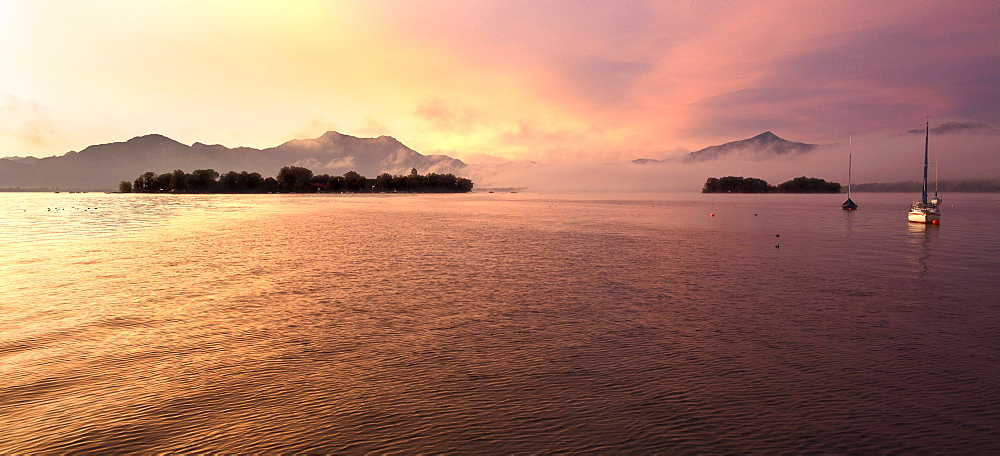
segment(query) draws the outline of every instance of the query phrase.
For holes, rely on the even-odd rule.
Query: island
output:
[[[828,182],[822,179],[802,176],[785,182],[776,186],[771,186],[764,179],[727,176],[720,178],[708,178],[702,189],[702,193],[841,193],[841,184],[834,182]]]
[[[201,169],[188,173],[181,170],[160,174],[146,172],[131,182],[123,180],[119,185],[119,191],[123,193],[340,193],[465,193],[472,191],[474,183],[469,179],[447,174],[429,173],[421,176],[414,167],[408,175],[392,175],[386,172],[370,180],[354,171],[349,171],[342,176],[316,175],[309,169],[296,166],[285,166],[280,169],[276,177],[263,177],[257,172],[239,172],[231,171],[221,175],[213,169]]]

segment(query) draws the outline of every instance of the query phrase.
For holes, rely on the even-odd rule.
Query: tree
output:
[[[229,171],[229,172],[221,176],[218,182],[220,190],[227,193],[239,193],[241,189],[240,190],[239,174],[234,171]]]
[[[393,176],[387,173],[383,173],[375,178],[375,184],[377,191],[381,192],[385,192],[393,190],[392,184],[393,180]]]
[[[171,190],[170,183],[172,179],[172,173],[165,173],[157,176],[154,186],[156,192],[162,192]]]
[[[312,177],[310,181],[310,192],[320,192],[325,191],[327,185],[331,178],[328,174],[323,174],[321,175],[317,175]]]
[[[186,193],[234,193],[315,192],[319,191],[336,192],[383,192],[398,191],[421,192],[470,192],[474,183],[469,179],[457,177],[452,174],[426,174],[392,175],[384,172],[372,181],[354,171],[349,171],[342,176],[314,175],[310,169],[293,166],[287,166],[280,169],[277,178],[264,178],[258,173],[230,171],[222,175],[212,169],[196,170],[189,174],[179,170],[158,175],[152,172],[143,173],[132,183],[123,181],[118,187],[123,191],[154,193],[159,192]]]
[[[456,189],[460,192],[466,193],[472,191],[474,184],[470,179],[464,178],[457,178],[456,183]]]
[[[133,190],[133,184],[127,181],[121,181],[119,185],[119,192],[124,193],[131,193]]]
[[[708,178],[703,188],[702,193],[766,193],[772,190],[766,181],[756,178],[747,178],[732,176],[727,176],[722,178]]]
[[[834,182],[828,182],[822,179],[816,178],[810,178],[802,176],[785,182],[777,186],[777,191],[784,193],[840,193],[841,189],[841,184]]]
[[[313,174],[311,170],[302,167],[292,166],[287,166],[280,169],[276,179],[279,186],[279,191],[300,193],[308,191]]]
[[[324,186],[324,191],[328,192],[337,193],[342,193],[345,189],[345,179],[341,176],[331,176]]]
[[[138,177],[134,182],[133,191],[138,192],[156,192],[156,174],[152,172],[146,172]]]
[[[171,191],[174,192],[182,193],[187,191],[186,182],[188,175],[183,171],[178,169],[173,171],[170,179],[169,186]]]
[[[263,191],[269,193],[274,193],[278,191],[279,184],[275,178],[271,177],[266,177],[262,183]]]
[[[720,192],[720,183],[718,178],[709,177],[703,187],[702,193],[715,193]]]
[[[242,191],[245,193],[259,193],[264,191],[264,178],[257,172],[248,173],[244,171],[240,173],[240,180],[243,185]]]
[[[354,171],[349,171],[344,174],[345,190],[349,192],[360,192],[365,188],[367,181],[365,177],[360,175]]]
[[[204,169],[200,170],[196,170],[189,175],[185,182],[189,192],[196,193],[209,193],[215,191],[219,173],[211,169]]]

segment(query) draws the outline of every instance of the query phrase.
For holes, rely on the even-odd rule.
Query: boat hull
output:
[[[935,223],[939,221],[940,217],[940,213],[937,211],[925,209],[916,209],[910,211],[908,214],[908,219],[910,222],[921,223]]]

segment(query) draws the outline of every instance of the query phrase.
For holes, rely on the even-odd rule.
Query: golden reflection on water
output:
[[[845,220],[833,198],[829,215],[817,210],[821,197],[720,200],[711,196],[609,198],[585,195],[502,195],[339,196],[0,195],[0,278],[0,429],[0,451],[14,453],[37,452],[708,452],[990,450],[997,440],[998,399],[988,361],[1000,355],[988,342],[998,328],[996,307],[973,301],[988,285],[986,274],[948,272],[958,265],[978,261],[983,272],[998,260],[965,247],[989,236],[990,231],[906,231],[883,215],[897,213],[892,204],[869,203]],[[898,290],[934,281],[922,296],[901,298]],[[942,239],[960,255],[934,250]],[[963,230],[960,213],[947,229]],[[965,288],[939,286],[961,278]]]

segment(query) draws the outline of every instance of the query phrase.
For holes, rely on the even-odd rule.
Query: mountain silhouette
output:
[[[757,160],[765,160],[777,157],[811,152],[821,145],[810,144],[788,141],[779,137],[770,130],[748,139],[734,141],[719,145],[709,147],[681,156],[663,160],[649,159],[637,159],[632,162],[638,164],[673,162],[689,163],[723,159],[736,156],[747,157]]]
[[[229,148],[222,145],[208,145],[197,142],[189,146],[159,134],[144,135],[122,142],[88,146],[79,152],[71,151],[61,156],[30,160],[21,159],[0,159],[0,188],[39,188],[116,189],[120,181],[130,181],[144,172],[166,173],[178,169],[188,172],[210,168],[222,173],[233,171],[257,172],[264,176],[274,176],[282,166],[299,166],[309,168],[316,174],[341,175],[349,171],[355,171],[370,178],[383,173],[408,174],[414,167],[422,173],[456,173],[466,166],[462,161],[443,155],[422,155],[392,137],[360,138],[330,131],[317,138],[292,140],[275,147],[260,149],[245,147]]]

